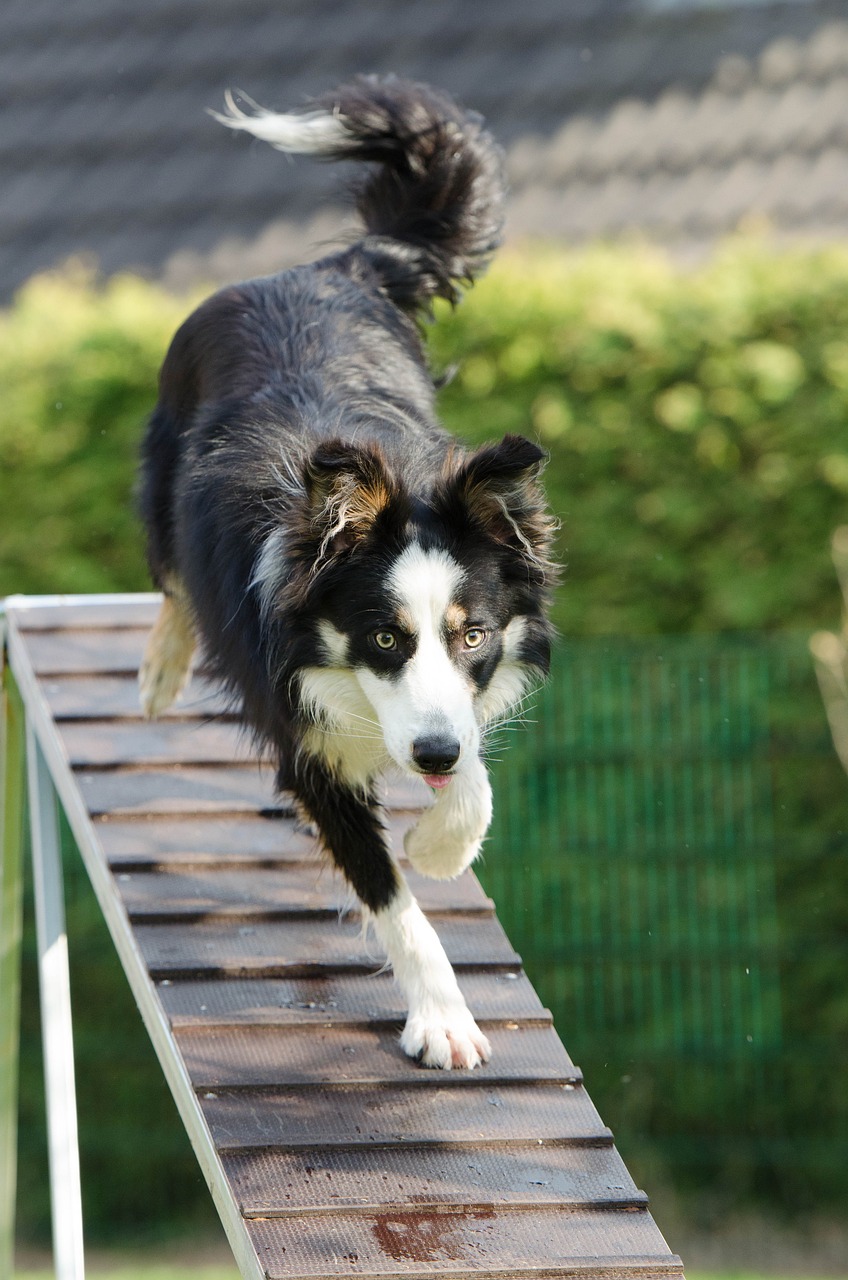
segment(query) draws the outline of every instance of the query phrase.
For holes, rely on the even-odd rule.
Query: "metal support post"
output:
[[[57,804],[52,778],[33,728],[27,727],[27,752],[42,1026],[48,1130],[54,1258],[57,1280],[84,1280],[82,1213],[67,937],[65,921],[61,849]]]
[[[25,787],[25,741],[23,704],[8,667],[3,633],[4,619],[0,616],[0,1277],[13,1275],[17,1150],[17,1092],[20,1030],[20,960],[22,931],[23,828]]]

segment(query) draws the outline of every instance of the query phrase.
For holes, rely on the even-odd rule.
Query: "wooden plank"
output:
[[[82,795],[92,816],[107,814],[117,817],[144,816],[149,814],[182,815],[223,813],[242,814],[270,811],[292,812],[291,799],[274,794],[274,770],[251,765],[240,768],[212,766],[202,767],[174,765],[167,767],[143,769],[81,770],[77,774]],[[385,791],[387,805],[397,809],[421,808],[432,802],[425,785],[410,778],[391,782]]]
[[[464,1073],[429,1072],[418,1068],[418,1074],[429,1087],[415,1085],[347,1089],[326,1087],[307,1092],[297,1089],[266,1089],[251,1091],[202,1090],[198,1095],[216,1144],[222,1152],[266,1147],[284,1149],[422,1145],[442,1148],[464,1143],[475,1149],[510,1144],[611,1145],[612,1139],[583,1088],[577,1084],[515,1085],[487,1085],[476,1068],[459,1088],[455,1083]]]
[[[173,718],[169,720],[128,722],[104,720],[64,723],[59,731],[70,763],[74,768],[164,765],[246,764],[258,760],[254,744],[236,721]]]
[[[391,973],[384,971],[370,974],[328,974],[317,977],[234,979],[179,981],[164,979],[157,987],[159,998],[174,1027],[205,1025],[268,1025],[295,1026],[313,1023],[325,1024],[336,1021],[345,1024],[359,1021],[374,1024],[398,1024],[406,1015],[401,993]],[[524,973],[517,971],[459,972],[458,983],[476,1019],[487,1022],[550,1021],[551,1017]]]
[[[194,1086],[199,1089],[277,1087],[328,1085],[375,1085],[402,1084],[420,1088],[442,1087],[439,1072],[424,1070],[398,1049],[400,1027],[331,1025],[306,1028],[257,1027],[176,1029],[176,1038]],[[473,1071],[452,1072],[452,1086],[480,1088],[482,1084],[550,1081],[577,1083],[583,1078],[569,1058],[553,1028],[512,1023],[509,1029],[499,1026],[486,1029],[493,1048],[492,1060]]]
[[[56,631],[33,631],[26,636],[27,651],[37,675],[42,678],[49,675],[64,675],[81,673],[134,674],[138,671],[147,635],[147,628],[135,628],[110,630],[93,628]]]
[[[580,1209],[566,1211],[483,1209],[442,1212],[421,1209],[385,1210],[372,1214],[252,1220],[248,1227],[269,1280],[326,1280],[335,1276],[381,1277],[437,1276],[470,1277],[480,1280],[558,1275],[681,1276],[681,1261],[669,1254],[667,1245],[649,1215],[642,1210]]]
[[[41,685],[52,715],[57,722],[95,720],[114,718],[140,721],[142,717],[136,674],[120,675],[72,675],[45,677]],[[193,718],[233,716],[233,701],[216,686],[199,676],[194,676],[177,702],[164,713],[163,718],[166,722],[186,718]]]
[[[644,1206],[648,1198],[637,1188],[614,1147],[517,1145],[507,1148],[484,1148],[472,1153],[462,1148],[390,1148],[314,1151],[251,1150],[224,1155],[224,1165],[243,1214],[248,1217],[279,1217],[305,1213],[334,1214],[348,1210],[375,1210],[385,1206],[431,1208],[454,1205],[471,1208],[529,1205],[619,1207]]]
[[[291,797],[274,795],[273,771],[251,765],[243,768],[174,766],[155,769],[103,771],[77,771],[77,779],[84,800],[92,816],[104,815],[129,816],[231,813],[254,813],[263,811],[293,813]]]
[[[16,598],[10,602],[15,614],[16,624],[21,632],[87,629],[103,630],[117,628],[151,628],[158,615],[162,598],[158,595],[140,595],[135,597],[102,595],[102,597],[74,597],[54,598],[28,597]]]
[[[258,812],[243,816],[220,815],[215,818],[141,815],[141,819],[122,820],[113,816],[103,816],[94,824],[99,840],[111,867],[149,869],[179,865],[242,865],[246,863],[276,865],[283,862],[308,858],[314,854],[315,837],[297,826],[295,820],[280,813],[266,815]]]
[[[134,933],[153,977],[161,978],[193,975],[204,976],[313,976],[325,971],[342,972],[374,972],[384,961],[376,943],[363,941],[359,923],[320,919],[314,920],[293,919],[284,923],[260,923],[245,925],[202,923],[188,925],[138,924]],[[498,921],[490,918],[438,916],[431,919],[451,960],[456,964],[483,968],[490,966],[506,969],[520,966],[520,960],[509,943]]]
[[[214,819],[144,815],[141,819],[124,820],[105,815],[97,821],[96,830],[110,865],[115,871],[181,870],[191,868],[223,868],[280,867],[292,862],[312,860],[319,856],[317,837],[283,813],[256,813],[240,817],[222,815]],[[387,813],[386,820],[391,846],[398,855],[403,850],[403,836],[415,817],[408,811]]]
[[[205,869],[162,873],[120,873],[117,878],[121,895],[132,919],[141,922],[208,919],[214,916],[246,919],[282,917],[307,913],[320,913],[336,917],[344,909],[358,910],[351,888],[325,860],[316,858],[305,864],[295,864],[284,869],[236,871]],[[407,876],[413,891],[424,910],[494,913],[494,906],[472,874],[466,873],[453,881],[434,881],[408,869]]]

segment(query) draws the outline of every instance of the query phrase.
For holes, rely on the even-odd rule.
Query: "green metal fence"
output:
[[[732,1165],[735,1194],[754,1195],[786,1189],[802,1163],[811,1195],[840,1163],[848,1130],[848,1092],[836,1081],[848,1065],[848,1001],[840,994],[848,934],[848,782],[834,755],[804,636],[721,638],[702,637],[562,642],[550,680],[526,716],[535,724],[501,736],[492,747],[497,813],[480,874],[541,995],[553,1010],[566,1043],[585,1069],[593,1095],[638,1170],[641,1157],[661,1162],[673,1183],[718,1178]],[[811,1078],[818,1078],[815,1104],[809,1095]]]

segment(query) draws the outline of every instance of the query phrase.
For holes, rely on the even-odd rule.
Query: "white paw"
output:
[[[449,1070],[454,1068],[471,1069],[488,1061],[492,1055],[489,1041],[479,1029],[466,1007],[423,1015],[409,1015],[400,1042],[404,1052],[427,1067]]]
[[[407,832],[404,841],[405,852],[417,871],[434,878],[451,878],[460,875],[478,855],[492,815],[492,797],[488,776],[480,758],[475,758],[440,791],[433,805],[422,813],[416,825]]]
[[[418,823],[407,831],[404,837],[404,850],[412,866],[420,873],[434,879],[451,879],[461,874],[479,854],[482,842],[481,838],[469,840],[457,837],[445,831],[440,824],[429,823],[424,820],[430,811],[426,811]]]

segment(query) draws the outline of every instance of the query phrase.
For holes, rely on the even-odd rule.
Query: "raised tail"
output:
[[[242,110],[228,94],[226,114],[210,113],[229,128],[246,131],[280,150],[333,160],[357,159],[378,164],[358,190],[356,205],[367,231],[362,246],[380,273],[385,287],[397,304],[408,309],[423,308],[436,295],[456,302],[460,284],[470,282],[485,269],[502,236],[505,189],[501,151],[476,114],[465,112],[447,95],[426,86],[395,78],[360,77],[290,113],[273,113],[244,98],[249,110]]]

